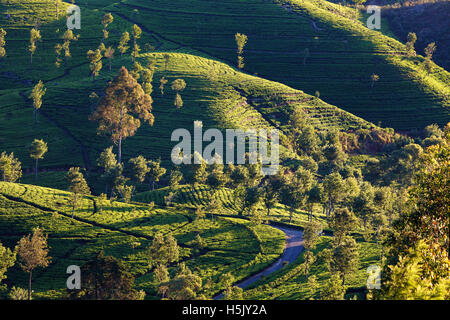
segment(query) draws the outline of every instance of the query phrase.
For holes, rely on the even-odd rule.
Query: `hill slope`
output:
[[[61,41],[64,20],[52,21],[53,16],[35,8],[42,20],[48,22],[40,27],[44,40],[39,44],[31,67],[27,55],[20,54],[28,45],[27,33],[31,27],[20,19],[4,22],[7,33],[7,56],[2,62],[0,101],[1,150],[16,153],[25,168],[32,168],[32,161],[29,157],[26,146],[35,138],[42,138],[48,142],[49,150],[41,164],[41,169],[53,171],[64,171],[70,166],[95,167],[95,160],[101,151],[111,143],[107,137],[101,137],[96,134],[96,123],[87,120],[96,104],[88,98],[92,91],[101,96],[108,81],[114,77],[122,65],[133,68],[129,53],[122,56],[117,54],[112,63],[112,71],[108,71],[107,60],[95,83],[89,76],[89,64],[85,57],[86,50],[95,49],[101,40],[101,28],[99,22],[103,13],[82,7],[83,27],[78,33],[81,39],[71,42],[71,58],[64,61],[60,68],[56,68],[54,46]],[[303,108],[309,115],[310,122],[319,130],[334,128],[344,131],[360,128],[372,128],[372,124],[302,92],[282,84],[266,80],[240,72],[222,62],[199,56],[204,54],[191,49],[181,48],[172,42],[156,37],[145,29],[139,43],[154,43],[156,52],[151,54],[157,61],[153,85],[153,91],[155,123],[153,127],[144,125],[138,130],[137,135],[125,141],[123,148],[125,159],[140,154],[153,159],[161,158],[165,162],[169,161],[171,148],[176,144],[169,141],[172,131],[179,128],[192,129],[194,120],[202,120],[205,127],[233,128],[278,127],[288,133],[287,121],[294,108]],[[171,81],[178,78],[186,79],[187,87],[181,94],[185,105],[178,111],[173,105],[174,93],[167,84],[164,96],[157,87],[162,76]],[[39,80],[43,80],[47,90],[39,115],[39,124],[34,126],[32,120],[32,104],[28,98],[33,85]],[[116,46],[120,35],[119,30],[130,29],[132,23],[117,16],[110,28],[111,35],[106,44]],[[50,172],[42,174],[45,185],[63,187],[63,176]],[[19,16],[24,13],[18,7],[10,5],[7,11]],[[149,54],[145,53],[137,58],[143,65]],[[166,67],[164,55],[169,55],[170,62]]]
[[[31,232],[34,227],[39,227],[49,234],[50,254],[53,260],[49,267],[33,273],[35,297],[42,298],[57,298],[64,294],[66,286],[66,268],[71,264],[82,265],[103,249],[106,255],[113,255],[123,260],[131,269],[136,278],[137,288],[145,290],[150,296],[156,295],[156,284],[153,279],[153,270],[149,267],[148,246],[156,233],[171,234],[176,238],[181,248],[180,259],[190,268],[201,276],[204,282],[211,278],[213,286],[205,292],[206,296],[211,296],[220,290],[219,278],[223,273],[232,272],[238,280],[265,268],[283,252],[285,238],[282,232],[269,226],[254,226],[245,221],[223,218],[212,221],[204,219],[193,222],[193,216],[187,209],[155,208],[142,204],[129,204],[107,201],[94,198],[84,198],[82,205],[75,213],[75,219],[70,218],[71,210],[67,200],[70,194],[63,191],[27,185],[0,182],[0,240],[6,247],[13,247],[21,237]],[[27,283],[27,274],[22,271],[17,266],[8,271],[7,283],[25,287]],[[196,246],[194,240],[199,231],[207,246],[200,251]],[[136,249],[131,244],[136,242],[140,243]],[[176,266],[170,266],[171,272]]]
[[[428,124],[436,122],[442,125],[450,120],[449,105],[449,73],[436,65],[431,75],[427,76],[420,68],[421,57],[410,59],[404,57],[405,45],[380,33],[366,28],[362,23],[351,20],[350,10],[321,0],[298,0],[256,1],[228,0],[219,3],[195,0],[191,1],[176,0],[168,2],[161,0],[146,1],[142,0],[131,0],[108,6],[108,10],[144,25],[155,34],[182,46],[189,47],[234,64],[236,60],[234,34],[238,32],[248,35],[249,40],[244,52],[246,64],[245,70],[305,91],[310,94],[319,91],[323,99],[369,121],[398,129],[422,128]],[[381,78],[372,89],[370,77],[374,72]],[[304,65],[304,52],[307,47],[310,53]],[[106,6],[106,2],[96,1],[97,6]]]

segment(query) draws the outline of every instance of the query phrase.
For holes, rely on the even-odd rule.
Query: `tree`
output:
[[[436,45],[435,42],[432,42],[431,44],[430,42],[424,50],[425,56],[426,54],[426,59],[430,61],[432,60],[432,57],[436,49]]]
[[[245,189],[244,204],[244,208],[248,213],[248,215],[252,215],[254,213],[254,209],[257,207],[261,200],[261,193],[259,188],[257,187],[249,187]]]
[[[85,195],[90,195],[90,190],[85,179],[83,175],[80,171],[80,168],[76,167],[73,167],[69,169],[66,177],[69,185],[69,190],[72,194],[70,201],[72,208],[72,219],[74,216],[75,210],[79,204],[79,197]]]
[[[371,81],[371,86],[373,89],[375,82],[377,82],[379,80],[379,76],[377,74],[373,74],[372,73],[371,78],[372,83]]]
[[[6,279],[6,275],[5,275],[8,269],[9,268],[13,266],[16,260],[16,252],[11,251],[10,249],[3,246],[1,242],[0,243],[0,285],[2,280]]]
[[[77,36],[74,35],[72,30],[69,29],[65,31],[62,37],[62,38],[64,41],[62,46],[60,46],[60,49],[63,49],[65,52],[65,57],[66,59],[71,57],[70,48],[70,42],[75,40],[76,42],[79,38],[79,35]],[[60,54],[57,51],[58,55]]]
[[[244,34],[236,33],[235,38],[235,39],[237,46],[238,61],[237,65],[239,69],[243,69],[245,65],[244,62],[244,60],[242,56],[243,52],[243,50],[246,44],[248,39],[246,35]]]
[[[419,238],[436,243],[441,247],[446,250],[449,256],[449,233],[450,217],[448,209],[450,206],[450,126],[448,123],[444,132],[444,139],[441,144],[435,145],[428,148],[421,154],[420,159],[419,170],[416,178],[417,183],[412,189],[410,195],[417,205],[417,209],[409,216],[405,216],[411,226],[415,231]]]
[[[235,37],[234,37],[236,42],[237,48],[237,65],[239,69],[243,69],[245,65],[244,62],[244,58],[242,57],[243,51],[244,53],[244,48],[247,43],[248,38],[247,37],[245,34],[236,33]]]
[[[164,95],[164,88],[165,86],[168,82],[169,81],[164,78],[166,77],[162,77],[160,80],[160,85],[159,90],[160,88],[161,95]]]
[[[211,173],[207,176],[206,183],[206,184],[210,186],[213,191],[212,199],[213,198],[215,198],[218,191],[220,189],[225,185],[226,181],[226,177],[223,172],[223,167],[217,166],[217,167],[213,169]]]
[[[353,199],[353,209],[356,214],[362,218],[364,227],[366,227],[368,219],[375,211],[374,205],[374,201],[375,193],[374,188],[366,181],[362,183],[359,194]]]
[[[383,282],[382,294],[378,298],[392,300],[448,300],[450,297],[450,279],[448,276],[448,271],[450,268],[450,260],[446,257],[446,261],[440,260],[440,263],[444,262],[444,266],[447,270],[447,276],[441,277],[437,277],[426,272],[426,266],[423,262],[429,254],[431,247],[427,245],[424,241],[419,241],[415,246],[411,248],[404,254],[400,256],[397,264],[389,266],[390,270],[389,278],[386,283]]]
[[[221,279],[221,286],[225,288],[224,295],[224,300],[243,300],[243,289],[239,287],[233,285],[235,281],[235,277],[230,273],[226,273],[228,274],[223,275]]]
[[[169,273],[167,267],[163,265],[159,264],[158,264],[154,270],[154,277],[158,285],[164,282],[166,282],[170,280]]]
[[[416,40],[417,42],[417,37],[415,33],[411,32],[407,34],[406,52],[407,56],[410,57],[415,56],[416,53],[414,47]]]
[[[289,122],[291,126],[291,131],[289,135],[289,138],[292,144],[294,150],[297,154],[310,155],[314,153],[319,143],[319,140],[315,131],[314,127],[306,123],[307,116],[304,111],[300,108],[296,108],[291,115]]]
[[[118,162],[121,163],[122,155],[122,140],[134,135],[141,123],[138,117],[152,126],[155,118],[152,113],[152,100],[150,96],[144,92],[142,88],[132,76],[128,72],[126,68],[122,67],[118,75],[108,86],[96,112],[92,115],[91,120],[99,121],[98,134],[109,134],[112,141],[118,145]]]
[[[112,60],[114,59],[114,55],[115,51],[110,45],[105,51],[104,56],[108,59],[109,63],[109,71],[113,70],[112,69]]]
[[[200,277],[191,272],[183,263],[179,271],[175,277],[167,282],[161,284],[159,288],[166,288],[167,294],[167,298],[171,300],[192,300],[196,298],[198,293],[202,287],[202,281]]]
[[[301,167],[298,168],[298,169],[282,189],[281,193],[281,197],[282,203],[289,207],[290,219],[291,224],[295,211],[304,205],[313,180],[312,175],[309,171]]]
[[[135,187],[133,186],[129,186],[124,184],[126,183],[120,183],[114,188],[117,194],[120,195],[121,199],[126,203],[129,203],[131,200]]]
[[[91,75],[94,82],[95,80],[103,66],[101,59],[102,59],[102,53],[100,49],[96,49],[95,51],[91,50],[90,49],[87,53],[87,58],[90,62],[90,67]]]
[[[97,160],[97,166],[103,168],[103,173],[102,178],[106,180],[107,180],[105,193],[107,194],[108,192],[108,172],[112,169],[117,165],[117,161],[116,156],[113,152],[113,146],[110,146],[110,147],[106,149],[102,152]]]
[[[177,262],[179,259],[179,248],[176,239],[170,234],[165,238],[161,233],[157,233],[154,237],[148,251],[150,266],[162,265],[166,266],[170,263]]]
[[[149,170],[147,174],[150,180],[152,186],[152,190],[156,189],[155,188],[155,185],[166,172],[167,171],[165,168],[161,167],[161,161],[160,159],[156,161],[151,160],[148,162],[148,166]]]
[[[47,242],[47,234],[46,236],[40,228],[33,229],[33,234],[30,234],[20,239],[15,249],[17,254],[19,264],[23,271],[29,273],[28,290],[28,300],[31,300],[32,285],[32,274],[35,269],[39,267],[44,268],[48,266],[52,258],[48,256],[49,250]]]
[[[322,183],[324,188],[324,197],[327,202],[326,215],[328,218],[334,210],[335,204],[343,197],[345,192],[344,181],[339,173],[335,172],[330,174],[326,176]]]
[[[149,56],[151,57],[148,57],[147,64],[146,68],[141,67],[140,73],[141,75],[142,81],[142,85],[143,89],[146,94],[151,95],[153,91],[153,87],[152,83],[155,71],[156,60],[153,56]]]
[[[311,250],[307,250],[304,254],[303,270],[305,275],[307,276],[309,273],[311,267],[315,261],[315,258],[313,253]]]
[[[123,176],[123,164],[119,163],[116,164],[116,165],[107,171],[104,175],[106,182],[107,180],[110,185],[111,183],[111,192],[110,197],[112,198],[115,192],[119,193],[125,201],[129,194],[130,187],[127,186],[125,189],[125,185],[129,179]]]
[[[2,180],[2,181],[11,182],[15,182],[22,177],[21,163],[18,159],[14,157],[14,153],[10,153],[8,156],[6,152],[2,152],[0,156],[0,173]]]
[[[386,241],[389,250],[386,259],[386,263],[382,272],[381,291],[379,295],[374,292],[376,298],[397,299],[439,299],[443,298],[448,299],[449,286],[448,281],[450,275],[449,246],[449,219],[448,208],[450,204],[449,188],[450,182],[449,166],[450,162],[450,126],[448,123],[443,132],[443,138],[441,142],[429,147],[419,154],[415,183],[409,192],[409,201],[415,205],[411,207],[407,207],[397,220],[392,223],[393,227]]]
[[[191,166],[192,181],[195,186],[199,184],[205,184],[207,179],[207,164],[206,162],[200,154],[196,151],[195,151],[193,156],[193,163]],[[200,164],[197,163],[200,162]]]
[[[133,62],[137,61],[136,60],[136,57],[140,50],[140,48],[138,44],[137,45],[137,40],[141,37],[142,33],[142,31],[140,27],[135,24],[134,23],[132,32],[133,40]]]
[[[316,246],[319,239],[322,231],[322,227],[320,223],[319,222],[309,221],[306,225],[303,232],[303,244],[305,249],[308,250],[313,250]]]
[[[46,92],[46,88],[44,88],[44,83],[40,80],[34,87],[29,97],[29,98],[33,100],[33,106],[34,124],[37,124],[38,110],[41,108],[42,104],[42,98],[45,94]]]
[[[277,203],[279,199],[280,195],[280,191],[283,185],[282,177],[278,175],[272,176],[265,180],[262,186],[262,200],[267,210],[267,215],[270,216],[270,211]]]
[[[435,52],[436,48],[436,46],[434,42],[433,42],[429,44],[428,44],[426,48],[424,50],[425,55],[426,55],[425,59],[423,63],[423,66],[427,73],[429,73],[431,72],[433,68],[432,59],[433,53]]]
[[[88,300],[143,300],[145,293],[142,291],[137,292],[134,288],[134,278],[127,267],[123,262],[112,256],[104,256],[103,250],[89,262],[82,266],[81,271],[82,276],[81,279],[81,291],[76,291],[72,294],[77,298]]]
[[[322,203],[324,191],[322,185],[318,183],[315,183],[311,189],[309,190],[307,199],[308,209],[308,221],[312,221],[313,219],[314,205]]]
[[[40,31],[35,28],[32,28],[30,31],[30,44],[29,48],[30,54],[30,63],[32,66],[33,60],[33,56],[37,48],[36,43],[39,41],[41,41],[42,37],[40,33]]]
[[[4,29],[0,28],[0,60],[6,56],[6,52],[5,47],[6,43],[5,38],[7,33]]]
[[[172,90],[176,92],[176,96],[175,99],[174,104],[177,109],[179,109],[183,106],[183,102],[179,93],[179,92],[183,91],[186,87],[186,82],[182,79],[177,79],[173,81],[171,86]]]
[[[147,160],[141,155],[137,156],[139,157],[131,158],[128,162],[130,175],[132,180],[135,184],[135,186],[132,191],[134,191],[136,187],[136,185],[140,184],[144,182],[145,178],[149,171],[148,164]]]
[[[224,297],[227,299],[231,292],[231,289],[236,280],[234,276],[229,272],[221,276],[220,283],[222,288],[223,287],[225,289],[224,293]]]
[[[169,180],[169,184],[172,190],[176,188],[180,183],[183,179],[183,175],[181,171],[177,169],[173,169],[170,174]]]
[[[169,53],[168,55],[167,53],[163,55],[164,61],[164,70],[167,71],[168,66],[170,62],[171,57]]]
[[[205,248],[206,246],[206,241],[202,238],[200,234],[198,233],[195,238],[194,242],[194,246],[198,249],[201,250]]]
[[[325,284],[325,285],[322,290],[321,295],[321,299],[324,300],[343,300],[344,298],[345,289],[340,278],[338,274],[333,274],[330,278]]]
[[[35,160],[35,181],[37,181],[38,177],[38,160],[43,158],[48,149],[47,143],[42,140],[35,139],[31,144],[29,147],[29,153],[31,158]]]
[[[329,225],[334,231],[334,235],[337,244],[340,244],[343,238],[354,230],[357,226],[358,221],[354,214],[346,208],[336,210],[330,217]]]
[[[118,49],[121,54],[122,57],[123,55],[123,54],[127,52],[129,48],[128,44],[130,40],[130,35],[128,32],[124,32],[121,36],[120,41],[118,47]]]
[[[235,286],[231,286],[230,289],[225,292],[224,300],[244,300],[243,295],[243,289],[239,287]]]
[[[340,274],[342,278],[343,286],[348,275],[357,270],[359,263],[359,259],[358,246],[355,240],[349,236],[345,236],[339,244],[333,244],[335,245],[332,251],[331,261],[329,263],[331,272],[336,272]]]
[[[111,13],[108,13],[104,15],[101,22],[103,26],[103,38],[106,39],[109,37],[109,34],[107,30],[108,25],[112,23],[114,19]]]

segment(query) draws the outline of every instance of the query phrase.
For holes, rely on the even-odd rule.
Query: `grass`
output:
[[[4,246],[13,247],[22,236],[28,234],[35,227],[41,227],[49,236],[50,254],[53,263],[46,269],[38,270],[34,275],[33,288],[38,298],[61,297],[64,292],[66,276],[65,270],[70,264],[82,265],[102,249],[107,254],[123,259],[130,267],[136,278],[137,287],[145,290],[152,299],[156,291],[152,271],[148,265],[147,248],[156,232],[174,235],[181,247],[181,259],[205,280],[212,279],[213,285],[206,294],[212,295],[220,289],[219,280],[222,274],[230,272],[238,279],[244,278],[255,272],[259,271],[277,259],[284,249],[284,234],[266,225],[256,226],[239,219],[222,219],[194,221],[186,209],[161,208],[142,205],[106,201],[102,205],[103,211],[94,211],[93,200],[99,205],[99,200],[95,198],[84,198],[81,206],[76,212],[74,220],[70,218],[71,211],[67,203],[68,192],[41,187],[0,182],[0,239]],[[17,266],[8,271],[6,284],[27,287],[27,276]],[[207,245],[202,251],[196,248],[192,241],[199,232]],[[130,245],[138,241],[141,245],[135,249]]]

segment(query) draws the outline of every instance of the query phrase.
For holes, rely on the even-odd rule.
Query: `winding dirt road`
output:
[[[271,226],[280,230],[284,232],[286,236],[285,248],[280,258],[276,260],[273,264],[258,273],[251,276],[239,282],[234,284],[234,285],[244,289],[254,283],[262,277],[270,274],[279,270],[283,267],[283,262],[287,262],[291,263],[295,261],[297,257],[301,254],[304,249],[302,236],[303,232],[297,229],[281,226],[271,224]],[[223,294],[219,294],[214,297],[215,301],[223,298]]]

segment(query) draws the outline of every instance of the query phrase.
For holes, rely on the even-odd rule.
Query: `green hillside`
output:
[[[433,62],[432,58],[419,55],[395,38],[384,17],[381,31],[367,29],[365,8],[322,0],[0,0],[0,300],[92,299],[179,300],[251,300],[450,299],[448,237],[450,119],[450,73]],[[267,173],[263,160],[271,146],[244,149],[244,164],[229,161],[228,148],[242,149],[238,142],[223,139],[225,163],[174,163],[170,155],[179,141],[170,141],[177,128],[192,132],[200,120],[206,129],[276,129],[280,134],[279,164],[275,173]],[[52,261],[25,269],[26,260],[46,250],[32,238],[41,231]],[[86,268],[81,291],[67,288],[67,266]],[[81,7],[81,29],[68,30],[66,9],[73,3]],[[202,149],[221,140],[215,135],[210,139],[202,135]],[[179,157],[191,157],[183,145]],[[38,90],[42,84],[45,89],[41,102]],[[238,42],[248,36],[242,52]],[[277,140],[271,132],[266,140]],[[42,40],[32,40],[40,32]],[[248,136],[246,147],[253,142]]]
[[[0,138],[2,150],[15,152],[26,168],[32,166],[26,147],[34,138],[42,138],[48,143],[50,151],[41,163],[43,169],[59,170],[73,165],[93,168],[99,153],[110,143],[106,137],[99,137],[96,133],[96,123],[88,120],[94,103],[88,98],[92,91],[101,95],[107,83],[117,72],[121,65],[133,68],[129,55],[116,55],[110,73],[105,60],[103,69],[94,83],[89,76],[89,64],[84,54],[87,50],[96,48],[101,40],[101,11],[82,8],[83,23],[92,27],[80,29],[80,40],[71,42],[71,57],[59,68],[55,68],[55,53],[53,48],[60,40],[65,21],[50,22],[41,26],[44,41],[40,44],[33,58],[34,64],[29,66],[29,57],[20,53],[27,47],[27,28],[20,19],[6,22],[7,38],[7,56],[2,62],[0,101],[0,124],[3,132]],[[344,131],[375,127],[372,124],[302,92],[282,84],[243,73],[219,61],[186,53],[202,54],[196,51],[176,48],[174,43],[156,38],[145,30],[140,42],[155,45],[157,51],[151,54],[142,54],[138,60],[144,64],[147,57],[152,55],[157,61],[153,85],[153,112],[155,116],[154,127],[143,125],[136,135],[125,141],[123,150],[125,159],[139,153],[149,158],[162,158],[163,162],[169,161],[171,149],[176,143],[168,143],[172,131],[178,128],[192,128],[194,120],[203,120],[205,130],[210,127],[228,128],[275,127],[282,128],[285,134],[289,132],[287,124],[290,115],[295,108],[302,108],[309,116],[309,122],[319,130],[334,128]],[[163,76],[170,81],[179,78],[186,79],[187,87],[182,93],[184,107],[177,111],[173,105],[174,94],[168,84],[163,97],[158,88],[159,81]],[[32,120],[32,104],[28,98],[32,87],[38,80],[43,80],[47,90],[39,115],[39,124],[35,127]],[[110,31],[111,35],[106,44],[116,44],[120,35],[119,29],[131,29],[131,24],[117,16]],[[51,18],[36,8],[35,12],[42,20]],[[7,12],[22,13],[17,7],[9,5]],[[171,57],[166,69],[164,57],[167,53]],[[43,173],[50,176],[54,182],[55,174]],[[37,8],[42,8],[42,2],[36,2]],[[180,53],[167,52],[174,49]],[[57,183],[45,185],[61,186]]]
[[[404,57],[405,45],[376,31],[368,30],[362,22],[356,23],[349,18],[353,16],[353,10],[321,0],[280,0],[274,1],[260,0],[256,1],[236,0],[221,1],[219,6],[216,2],[198,0],[190,1],[177,0],[168,2],[161,0],[148,1],[140,0],[129,0],[111,5],[108,10],[146,27],[156,35],[185,47],[189,47],[232,64],[236,63],[236,48],[233,35],[238,32],[246,34],[249,39],[244,52],[246,71],[277,81],[312,94],[319,90],[322,99],[376,124],[402,130],[416,128],[422,128],[431,123],[437,122],[442,125],[449,121],[449,73],[437,65],[428,77],[419,65],[423,58],[419,57],[411,59]],[[381,78],[372,89],[370,77],[374,72]],[[311,53],[304,66],[304,51],[307,47]],[[92,4],[101,8],[106,2],[98,1]]]
[[[265,268],[279,256],[284,246],[284,233],[268,226],[255,226],[243,220],[220,218],[213,221],[205,219],[195,221],[192,211],[169,208],[164,209],[141,204],[127,204],[94,198],[85,198],[81,207],[76,211],[75,218],[71,219],[71,210],[68,204],[68,192],[46,188],[0,182],[0,239],[3,245],[13,246],[23,234],[31,232],[33,228],[39,227],[49,234],[49,244],[51,249],[52,263],[50,268],[35,273],[33,288],[38,298],[59,298],[65,293],[66,279],[65,269],[71,264],[81,265],[88,261],[101,249],[107,254],[123,259],[136,277],[137,288],[145,290],[150,296],[156,295],[154,276],[148,260],[148,246],[156,233],[171,234],[176,238],[181,248],[181,259],[187,266],[200,275],[205,282],[210,278],[214,284],[205,294],[209,297],[220,290],[218,278],[224,273],[231,272],[238,280]],[[26,274],[17,267],[8,273],[8,282],[18,286],[26,286],[28,278]],[[201,251],[195,246],[194,239],[199,232],[207,245]],[[140,244],[135,250],[132,245],[133,241]],[[103,207],[101,212],[94,208]],[[176,269],[173,265],[170,272]],[[216,264],[219,259],[222,263]]]

